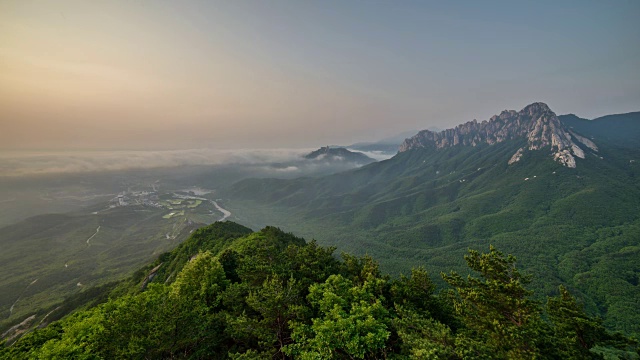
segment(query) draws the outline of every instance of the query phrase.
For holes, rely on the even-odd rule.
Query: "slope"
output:
[[[120,279],[164,251],[173,247],[188,236],[190,231],[198,226],[183,218],[164,219],[165,210],[132,206],[109,209],[96,214],[90,212],[40,215],[0,229],[0,243],[2,250],[0,257],[0,271],[3,275],[0,281],[0,331],[32,314],[37,314],[38,320],[47,313],[57,308],[64,299],[74,294],[80,294],[84,289]],[[166,234],[174,234],[170,239]]]
[[[597,142],[605,142],[622,147],[636,147],[640,146],[640,112],[631,112],[631,113],[608,115],[591,120],[580,118],[572,114],[559,116],[562,122],[573,128]]]
[[[236,223],[214,223],[196,232],[180,247],[162,256],[152,272],[177,264],[186,254],[190,258],[170,272],[176,276],[132,279],[128,293],[112,294],[104,303],[77,312],[25,335],[9,347],[0,346],[0,359],[58,358],[233,359],[310,359],[440,358],[455,359],[477,358],[508,359],[560,358],[601,359],[605,353],[609,358],[638,359],[637,343],[620,335],[607,332],[598,320],[588,316],[567,289],[559,288],[560,295],[549,299],[546,307],[532,300],[527,278],[515,265],[515,258],[490,247],[488,254],[471,250],[465,258],[475,277],[464,279],[454,272],[442,276],[451,291],[437,292],[430,277],[424,270],[414,269],[409,277],[391,278],[381,273],[374,259],[343,254],[341,261],[332,255],[334,248],[323,248],[271,226],[254,233]]]
[[[605,317],[608,327],[639,334],[640,315],[634,310],[640,302],[638,283],[640,256],[640,185],[638,181],[640,150],[619,140],[616,134],[626,134],[637,130],[638,122],[626,121],[624,129],[597,140],[598,152],[584,148],[584,160],[576,155],[574,169],[548,155],[555,151],[551,145],[523,152],[519,161],[509,164],[514,154],[530,145],[531,138],[515,136],[493,144],[479,143],[474,146],[416,147],[400,153],[391,159],[351,171],[318,179],[275,180],[271,179],[241,181],[229,189],[227,206],[253,226],[270,223],[305,236],[315,236],[321,243],[359,254],[368,253],[380,259],[382,267],[391,272],[406,272],[412,266],[423,264],[431,273],[450,268],[465,271],[461,259],[466,249],[494,245],[519,257],[523,267],[537,276],[533,286],[540,294],[552,294],[558,284],[565,284],[578,292],[589,308]],[[584,139],[595,136],[572,123],[573,129],[564,130],[570,140],[582,131]]]

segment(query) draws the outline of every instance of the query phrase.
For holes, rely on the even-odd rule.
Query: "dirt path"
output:
[[[95,233],[90,237],[86,240],[86,244],[89,245],[90,240],[97,235],[100,229],[100,226],[98,226]]]
[[[12,313],[15,306],[29,287],[34,284],[39,280],[37,279],[36,279],[33,281],[28,285],[26,287],[21,293],[14,303],[12,305],[10,308],[9,317],[10,317]]]

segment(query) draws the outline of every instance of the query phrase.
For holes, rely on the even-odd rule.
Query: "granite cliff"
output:
[[[598,151],[597,145],[590,140],[575,133],[563,125],[556,115],[546,104],[538,102],[529,105],[520,111],[506,110],[501,113],[481,122],[474,120],[440,132],[434,132],[427,130],[420,131],[417,135],[405,140],[398,150],[402,152],[417,148],[426,148],[441,149],[453,146],[477,146],[485,143],[491,145],[509,140],[526,139],[527,145],[519,149],[510,159],[507,163],[512,164],[520,161],[525,151],[535,151],[550,149],[550,155],[556,161],[565,166],[572,168],[576,168],[576,157],[585,159],[585,151]]]

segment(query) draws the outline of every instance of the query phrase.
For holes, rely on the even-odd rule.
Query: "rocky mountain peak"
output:
[[[417,148],[428,148],[441,149],[453,146],[475,146],[485,143],[491,145],[505,141],[523,138],[527,140],[527,146],[519,149],[507,162],[512,165],[520,160],[525,151],[541,150],[550,147],[552,158],[566,167],[576,167],[575,157],[584,158],[586,152],[575,142],[577,141],[590,150],[597,151],[597,146],[591,141],[572,132],[564,127],[554,112],[545,103],[537,102],[529,105],[519,111],[511,110],[505,110],[499,114],[479,123],[474,120],[440,132],[434,132],[427,130],[420,131],[417,135],[405,140],[398,151],[402,152]]]
[[[525,108],[521,110],[521,113],[524,113],[529,115],[530,116],[540,115],[546,113],[550,113],[554,115],[555,117],[555,115],[548,106],[547,104],[540,102],[536,102],[526,106]]]

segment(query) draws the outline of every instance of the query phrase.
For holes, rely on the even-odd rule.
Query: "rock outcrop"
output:
[[[520,161],[525,151],[532,151],[550,148],[552,158],[564,166],[575,168],[576,164],[575,158],[585,158],[585,152],[576,142],[580,143],[592,151],[597,151],[597,146],[590,140],[576,134],[565,128],[556,115],[546,104],[537,102],[527,106],[519,112],[512,110],[507,110],[480,123],[474,120],[440,132],[434,132],[427,130],[420,131],[417,135],[405,140],[398,151],[402,152],[417,148],[428,148],[441,149],[453,146],[476,146],[485,143],[491,145],[509,140],[523,138],[527,139],[527,146],[519,149],[508,161],[510,165]]]

